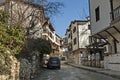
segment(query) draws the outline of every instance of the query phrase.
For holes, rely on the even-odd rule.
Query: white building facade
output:
[[[68,46],[68,50],[70,54],[69,53],[71,61],[76,64],[80,64],[84,62],[87,57],[87,51],[86,46],[89,45],[89,41],[90,31],[89,27],[90,23],[89,20],[76,20],[72,21],[69,27],[69,29],[67,29],[66,34],[67,32]]]
[[[58,35],[56,33],[54,28],[50,22],[50,20],[46,18],[44,24],[43,25],[43,29],[42,38],[47,40],[50,41],[50,42],[52,46],[52,51],[50,55],[51,56],[55,56],[59,57],[61,54],[60,55],[61,48],[60,50],[61,42],[62,38]]]
[[[104,67],[105,69],[118,70],[116,71],[120,70],[120,42],[119,44],[120,40],[120,0],[89,0],[90,4],[90,9],[91,21],[92,37],[95,38],[103,40],[107,43],[102,46],[105,47],[104,54]],[[102,45],[102,44],[103,43],[99,44]],[[99,46],[98,44],[97,46]]]

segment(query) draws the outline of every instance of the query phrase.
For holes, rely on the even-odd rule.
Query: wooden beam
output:
[[[115,26],[111,26],[119,33],[120,33],[120,29],[119,31]]]
[[[117,41],[118,44],[119,42],[109,31],[105,30],[105,32],[109,34],[113,39]]]

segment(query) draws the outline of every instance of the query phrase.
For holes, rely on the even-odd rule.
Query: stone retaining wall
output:
[[[2,75],[0,75],[0,80],[19,80],[19,67],[20,69],[19,64],[20,64],[15,57],[11,56],[9,56],[9,57],[11,61],[10,70],[10,74]],[[5,66],[7,66],[6,64]]]
[[[0,80],[31,80],[29,79],[34,78],[35,75],[34,74],[38,73],[36,72],[40,70],[37,69],[40,69],[39,64],[40,64],[39,61],[38,55],[33,55],[30,62],[28,59],[20,58],[19,60],[14,57],[15,56],[10,56],[11,61],[10,70],[10,74],[6,75],[0,75]],[[4,63],[4,60],[3,61]]]

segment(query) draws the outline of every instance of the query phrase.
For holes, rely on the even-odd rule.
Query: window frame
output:
[[[95,14],[96,22],[100,20],[100,7],[98,6],[95,10]]]
[[[77,32],[76,31],[76,25],[73,29],[73,33]]]
[[[74,45],[78,44],[77,43],[77,39],[75,37],[74,39]]]

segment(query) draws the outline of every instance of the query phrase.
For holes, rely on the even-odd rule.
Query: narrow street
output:
[[[120,80],[120,0],[63,0],[0,0],[0,80]],[[54,67],[59,69],[47,69],[50,68],[54,68]]]
[[[76,68],[66,65],[62,65],[61,69],[60,70],[52,69],[43,69],[45,70],[34,79],[32,80],[119,80],[114,78],[113,78],[109,76],[103,75],[101,74],[88,71]]]

